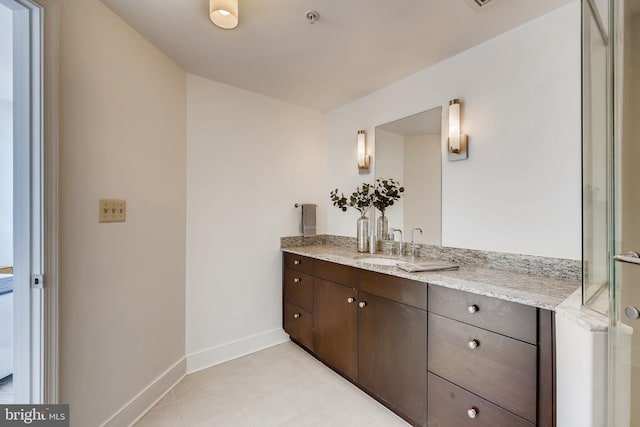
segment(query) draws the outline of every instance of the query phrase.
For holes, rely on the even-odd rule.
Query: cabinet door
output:
[[[350,379],[354,380],[356,375],[357,325],[356,319],[357,311],[356,291],[352,288],[339,285],[315,277],[314,288],[314,349],[318,358]]]
[[[427,426],[427,315],[425,311],[360,291],[359,295],[358,324],[359,343],[358,348],[358,383],[363,387],[383,400],[399,412],[413,420],[417,425]]]

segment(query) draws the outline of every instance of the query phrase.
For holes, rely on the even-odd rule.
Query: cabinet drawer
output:
[[[437,286],[429,285],[428,311],[511,337],[533,344],[537,344],[537,315],[536,308],[516,303]]]
[[[314,259],[308,257],[295,254],[287,253],[283,253],[284,267],[293,269],[309,274],[313,274],[314,266]]]
[[[348,266],[320,260],[315,260],[314,276],[339,284],[353,288],[355,288],[357,280],[357,271],[355,268]]]
[[[537,381],[537,347],[532,345],[437,315],[428,313],[428,370],[532,422],[536,423]],[[471,342],[478,345],[471,349]]]
[[[534,427],[534,425],[519,417],[429,372],[428,377],[428,426],[433,427],[503,427]],[[470,414],[469,410],[476,411]]]
[[[313,312],[313,277],[295,270],[289,269],[285,269],[284,276],[284,299],[310,312]]]
[[[313,350],[313,314],[289,302],[285,301],[284,314],[284,329],[291,337],[310,350]]]
[[[359,290],[409,305],[423,310],[427,310],[427,285],[428,284],[398,277],[364,270],[360,270],[359,285]]]

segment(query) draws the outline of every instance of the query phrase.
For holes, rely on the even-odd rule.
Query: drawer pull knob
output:
[[[469,341],[468,346],[472,350],[477,348],[480,344],[479,341],[474,339],[474,340]]]
[[[473,305],[468,306],[468,312],[471,314],[473,314],[479,311],[479,307],[475,304]]]
[[[352,297],[348,297],[350,298],[347,298],[347,302],[350,304],[354,302],[356,300]]]
[[[295,282],[293,283],[299,283],[301,282],[301,278],[297,277],[295,277],[293,281]]]
[[[294,313],[293,315],[294,319],[297,319],[301,317],[301,314],[299,313]]]
[[[361,309],[362,308],[366,307],[367,303],[364,301],[362,301],[358,303],[358,305]]]
[[[472,408],[467,411],[467,414],[469,418],[474,419],[476,418],[478,414],[478,410],[477,409],[472,407]]]
[[[296,260],[293,261],[294,266],[295,265],[299,265],[301,262],[301,261],[296,259]]]

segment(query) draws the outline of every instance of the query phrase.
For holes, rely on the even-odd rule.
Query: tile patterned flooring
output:
[[[386,408],[325,366],[293,343],[287,342],[187,376],[179,383],[138,422],[135,427],[188,427],[211,426],[275,427],[279,426],[312,427],[397,427],[409,425]]]

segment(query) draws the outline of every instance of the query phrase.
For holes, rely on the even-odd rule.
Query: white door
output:
[[[13,255],[13,403],[43,403],[43,292],[41,288],[43,268],[43,212],[42,179],[43,175],[42,140],[42,71],[41,8],[25,0],[0,0],[0,6],[10,10],[12,31],[12,65],[13,167]]]

